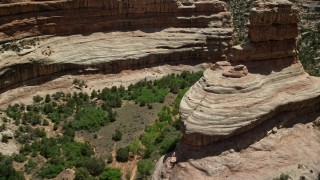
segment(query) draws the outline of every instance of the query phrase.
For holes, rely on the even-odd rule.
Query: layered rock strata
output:
[[[298,38],[297,24],[299,21],[299,17],[292,5],[289,1],[283,0],[269,0],[267,1],[257,1],[250,15],[249,36],[250,42],[237,46],[232,47],[229,57],[229,62],[220,62],[215,64],[212,68],[205,71],[204,76],[187,92],[182,101],[180,106],[181,116],[184,126],[184,132],[183,141],[189,145],[198,146],[202,146],[207,145],[219,140],[225,139],[251,129],[259,124],[272,118],[281,112],[296,111],[303,109],[316,107],[320,100],[320,79],[308,75],[304,70],[297,56],[296,38]]]
[[[0,42],[8,44],[21,44],[25,42],[33,41],[35,36],[40,36],[40,41],[36,41],[35,46],[28,46],[17,53],[5,49],[0,55],[0,90],[33,78],[60,73],[82,72],[113,72],[128,69],[140,68],[167,63],[171,64],[186,63],[198,63],[206,61],[224,60],[232,44],[232,19],[225,2],[216,0],[196,1],[186,1],[164,0],[156,1],[144,0],[140,1],[128,0],[119,1],[115,0],[106,1],[92,0],[61,0],[57,1],[35,1],[4,4],[0,4]],[[25,40],[24,42],[18,40]]]
[[[260,0],[255,3],[250,15],[249,36],[250,42],[237,46],[232,47],[227,61],[218,62],[204,72],[204,76],[194,85],[190,89],[183,98],[180,105],[180,112],[182,123],[183,139],[174,151],[164,156],[158,161],[152,179],[172,179],[176,180],[211,179],[272,179],[279,177],[281,173],[289,174],[292,179],[305,178],[314,179],[319,172],[320,160],[318,154],[319,140],[320,134],[318,129],[309,124],[295,124],[300,123],[307,123],[319,117],[320,101],[320,79],[307,75],[298,59],[296,43],[298,36],[297,25],[299,18],[291,2],[284,0]],[[281,36],[277,33],[285,31]]]

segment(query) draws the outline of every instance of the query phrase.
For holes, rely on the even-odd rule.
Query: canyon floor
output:
[[[44,96],[47,94],[52,94],[59,91],[64,92],[79,92],[81,91],[90,94],[92,90],[100,90],[106,87],[119,86],[121,85],[125,87],[144,79],[151,80],[160,79],[160,78],[173,73],[180,73],[183,71],[197,71],[202,70],[210,66],[208,65],[210,64],[204,63],[196,66],[184,65],[180,65],[176,66],[166,65],[155,67],[136,70],[125,70],[119,73],[115,74],[98,74],[76,75],[52,76],[43,77],[27,81],[7,91],[0,94],[0,108],[6,107],[10,104],[19,103],[31,104],[33,101],[32,97],[38,95]],[[87,88],[83,87],[81,88],[73,84],[73,81],[76,79],[82,81],[87,85]]]

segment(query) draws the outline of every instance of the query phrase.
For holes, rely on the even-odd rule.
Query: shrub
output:
[[[112,154],[109,154],[107,159],[107,163],[110,164],[113,162],[113,158]]]
[[[128,158],[129,154],[129,150],[128,147],[123,147],[125,148],[119,148],[117,151],[116,156],[116,160],[119,162],[127,162],[129,157]]]
[[[161,154],[164,154],[172,151],[176,148],[177,144],[179,141],[179,139],[167,138],[169,139],[164,139],[161,144],[160,148],[161,150]]]
[[[147,104],[143,101],[140,102],[140,107],[143,107]]]
[[[50,95],[48,93],[45,97],[45,102],[48,103],[51,101]]]
[[[106,168],[99,177],[99,180],[120,180],[121,178],[121,172],[119,168]]]
[[[112,139],[115,141],[120,141],[122,138],[122,132],[121,131],[117,129],[116,131],[115,129],[115,133],[112,135]]]
[[[8,136],[4,134],[3,136],[2,134],[2,142],[4,143],[8,143],[9,139],[9,137]]]
[[[75,180],[85,180],[89,178],[90,177],[90,173],[89,172],[86,168],[80,167],[81,168],[76,168],[75,176]]]
[[[139,151],[141,146],[140,145],[139,141],[137,140],[133,141],[129,146],[129,151],[133,153],[134,154],[135,154]]]
[[[101,126],[102,126],[110,122],[105,111],[103,109],[94,107],[86,107],[77,111],[76,116],[74,121],[72,121],[72,127],[76,130],[86,130],[90,132],[93,132],[99,130]]]
[[[44,118],[42,125],[44,126],[48,126],[49,125],[49,121],[45,119]]]
[[[14,160],[17,162],[21,163],[26,161],[27,160],[27,156],[26,158],[23,154],[18,154],[14,155]]]
[[[8,158],[4,156],[0,153],[0,179],[7,180],[23,180],[25,179],[22,172],[16,171],[12,166],[12,162],[11,158]]]
[[[38,165],[31,159],[29,159],[27,164],[24,165],[25,171],[29,174],[31,171],[32,170]]]
[[[143,159],[139,161],[137,167],[138,165],[138,172],[140,177],[145,177],[151,175],[153,167],[153,164],[151,160],[149,159]]]
[[[53,127],[53,131],[56,131],[59,127],[59,126],[56,122]]]
[[[60,164],[49,164],[47,165],[43,168],[40,170],[39,175],[40,177],[45,178],[53,178],[57,176],[60,172],[64,170],[64,166]]]
[[[101,174],[105,168],[106,166],[104,162],[105,161],[99,160],[101,159],[91,158],[84,158],[78,165],[78,167],[83,167],[87,169],[89,173],[93,176],[97,176]]]
[[[40,96],[38,95],[33,97],[33,101],[36,103],[39,103],[44,99]]]

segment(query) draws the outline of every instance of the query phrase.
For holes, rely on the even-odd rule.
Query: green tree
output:
[[[114,134],[112,135],[112,139],[115,141],[120,141],[122,138],[122,132],[120,130],[116,129]]]
[[[33,101],[36,103],[40,103],[43,99],[41,96],[37,95],[33,97]]]
[[[26,158],[23,154],[18,154],[14,155],[14,160],[17,162],[21,163],[26,161],[27,160],[27,156]]]
[[[116,156],[116,160],[119,162],[127,162],[129,158],[128,155],[129,157],[129,151],[128,147],[123,147],[125,148],[119,148],[117,151]]]
[[[139,176],[143,178],[144,177],[151,175],[153,167],[153,164],[151,160],[149,159],[143,159],[139,161],[137,167],[138,165],[138,170]]]
[[[76,168],[75,176],[75,180],[86,180],[90,177],[90,173],[89,172],[86,168],[82,167],[78,168]]]
[[[50,95],[48,93],[45,97],[45,102],[48,103],[51,101]]]
[[[78,165],[78,167],[83,167],[87,169],[89,173],[93,176],[97,176],[101,174],[105,168],[106,167],[105,163],[101,159],[91,158],[84,158]]]
[[[99,177],[99,180],[120,180],[121,178],[121,172],[119,168],[106,168],[103,172]]]

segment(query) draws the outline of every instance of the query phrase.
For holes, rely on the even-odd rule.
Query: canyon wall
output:
[[[260,0],[255,2],[250,14],[249,30],[248,34],[250,42],[232,47],[226,61],[218,62],[204,72],[204,76],[194,85],[190,89],[183,98],[180,105],[180,114],[183,125],[182,129],[183,135],[182,141],[174,152],[158,162],[153,178],[158,179],[205,179],[215,178],[228,179],[244,179],[238,176],[241,171],[245,174],[250,174],[241,170],[248,169],[253,173],[255,167],[241,169],[241,164],[246,162],[241,156],[241,152],[267,135],[268,128],[275,126],[282,127],[284,120],[291,121],[287,119],[302,113],[311,113],[319,110],[320,96],[320,79],[307,75],[298,59],[297,40],[299,38],[298,27],[299,18],[298,11],[292,3],[286,0]],[[267,170],[272,168],[277,171],[273,166],[274,162],[269,162],[266,167],[261,168]],[[266,177],[251,175],[252,179],[262,179]],[[251,136],[258,136],[259,138],[251,141]],[[291,164],[303,161],[295,159]],[[312,162],[315,167],[319,161],[318,157],[316,162]],[[234,148],[239,151],[234,154]],[[296,157],[290,156],[290,161]],[[232,176],[227,176],[238,173],[238,175]],[[263,158],[256,153],[257,157]],[[278,132],[276,127],[274,133]]]
[[[226,5],[220,1],[211,0],[207,1],[196,1],[192,3],[187,1],[183,2],[172,0],[141,0],[137,1],[131,0],[109,0],[105,1],[99,0],[58,0],[56,1],[36,1],[23,3],[0,4],[0,20],[1,24],[0,29],[0,42],[4,42],[13,39],[46,34],[76,34],[74,33],[84,34],[92,32],[106,31],[111,30],[129,30],[154,28],[161,29],[170,27],[183,28],[203,28],[207,27],[220,28],[232,27],[231,14],[227,12]]]
[[[30,1],[15,3],[0,4],[0,41],[3,45],[2,52],[0,50],[0,89],[4,89],[18,83],[34,78],[49,75],[71,73],[113,72],[128,69],[142,68],[162,64],[171,64],[190,63],[195,64],[207,61],[211,62],[224,59],[232,44],[232,19],[225,2],[216,0],[197,1],[153,0],[136,1],[132,0],[110,0],[106,1],[94,0],[58,0],[56,1]]]

